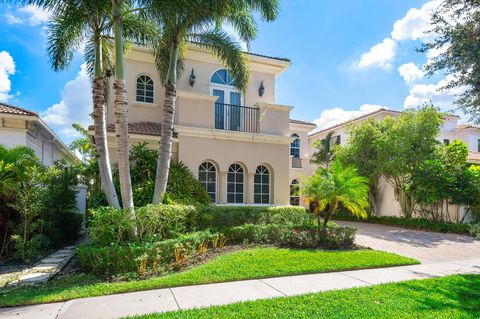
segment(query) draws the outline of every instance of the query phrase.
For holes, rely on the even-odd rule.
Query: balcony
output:
[[[219,103],[215,103],[215,129],[234,131],[242,132],[257,133],[259,132],[259,109],[254,107],[250,107],[234,105],[230,104]]]

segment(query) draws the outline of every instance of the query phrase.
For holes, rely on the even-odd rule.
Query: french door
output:
[[[236,131],[239,131],[241,126],[241,116],[242,110],[241,105],[242,97],[241,92],[235,89],[225,88],[212,88],[212,94],[217,97],[215,108],[215,129],[224,129]]]

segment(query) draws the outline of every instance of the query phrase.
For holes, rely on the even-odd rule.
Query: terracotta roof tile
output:
[[[30,116],[34,116],[38,117],[38,114],[34,112],[15,106],[3,103],[0,102],[0,113],[8,114],[21,115]]]
[[[160,123],[150,122],[144,121],[146,122],[129,122],[128,124],[128,128],[129,134],[134,134],[154,136],[161,136],[161,125]],[[115,132],[115,125],[113,124],[108,124],[107,127],[107,131],[110,132]],[[90,124],[89,129],[90,130],[94,130],[94,126]],[[174,133],[174,137],[176,137],[177,136],[175,132]]]

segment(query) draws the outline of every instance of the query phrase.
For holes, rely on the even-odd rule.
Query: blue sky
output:
[[[375,109],[381,106],[399,110],[431,101],[444,110],[452,110],[455,91],[439,92],[437,88],[446,82],[441,74],[427,79],[420,70],[429,57],[415,50],[426,36],[423,32],[429,28],[429,12],[438,5],[438,0],[410,0],[406,1],[390,0],[308,0],[302,1],[282,0],[279,19],[271,23],[260,22],[258,38],[251,43],[251,52],[290,58],[293,65],[277,79],[276,96],[277,103],[295,106],[290,117],[317,122],[322,128]],[[49,15],[34,7],[18,7],[1,4],[0,9],[3,23],[0,29],[0,99],[38,112],[51,127],[68,143],[73,137],[70,127],[71,122],[79,122],[85,125],[89,122],[88,114],[91,110],[90,91],[85,73],[81,68],[83,61],[78,53],[68,69],[59,73],[52,71],[46,52],[45,26]]]

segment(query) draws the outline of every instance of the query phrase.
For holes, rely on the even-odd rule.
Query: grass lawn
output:
[[[286,297],[268,300],[262,300],[208,308],[135,317],[145,319],[191,319],[233,318],[237,319],[250,318],[304,319],[309,318],[378,318],[382,319],[393,318],[397,319],[408,318],[427,318],[444,319],[465,318],[480,319],[480,275],[457,275],[447,277],[351,289],[325,292],[292,297]]]
[[[77,275],[60,280],[54,280],[42,286],[14,288],[0,292],[0,307],[43,303],[67,300],[77,298],[169,287],[229,281],[310,273],[391,266],[413,264],[418,264],[416,260],[385,252],[370,250],[339,251],[301,250],[280,249],[273,248],[257,248],[247,249],[219,256],[210,261],[182,272],[142,280],[123,282],[101,282],[92,275]]]

